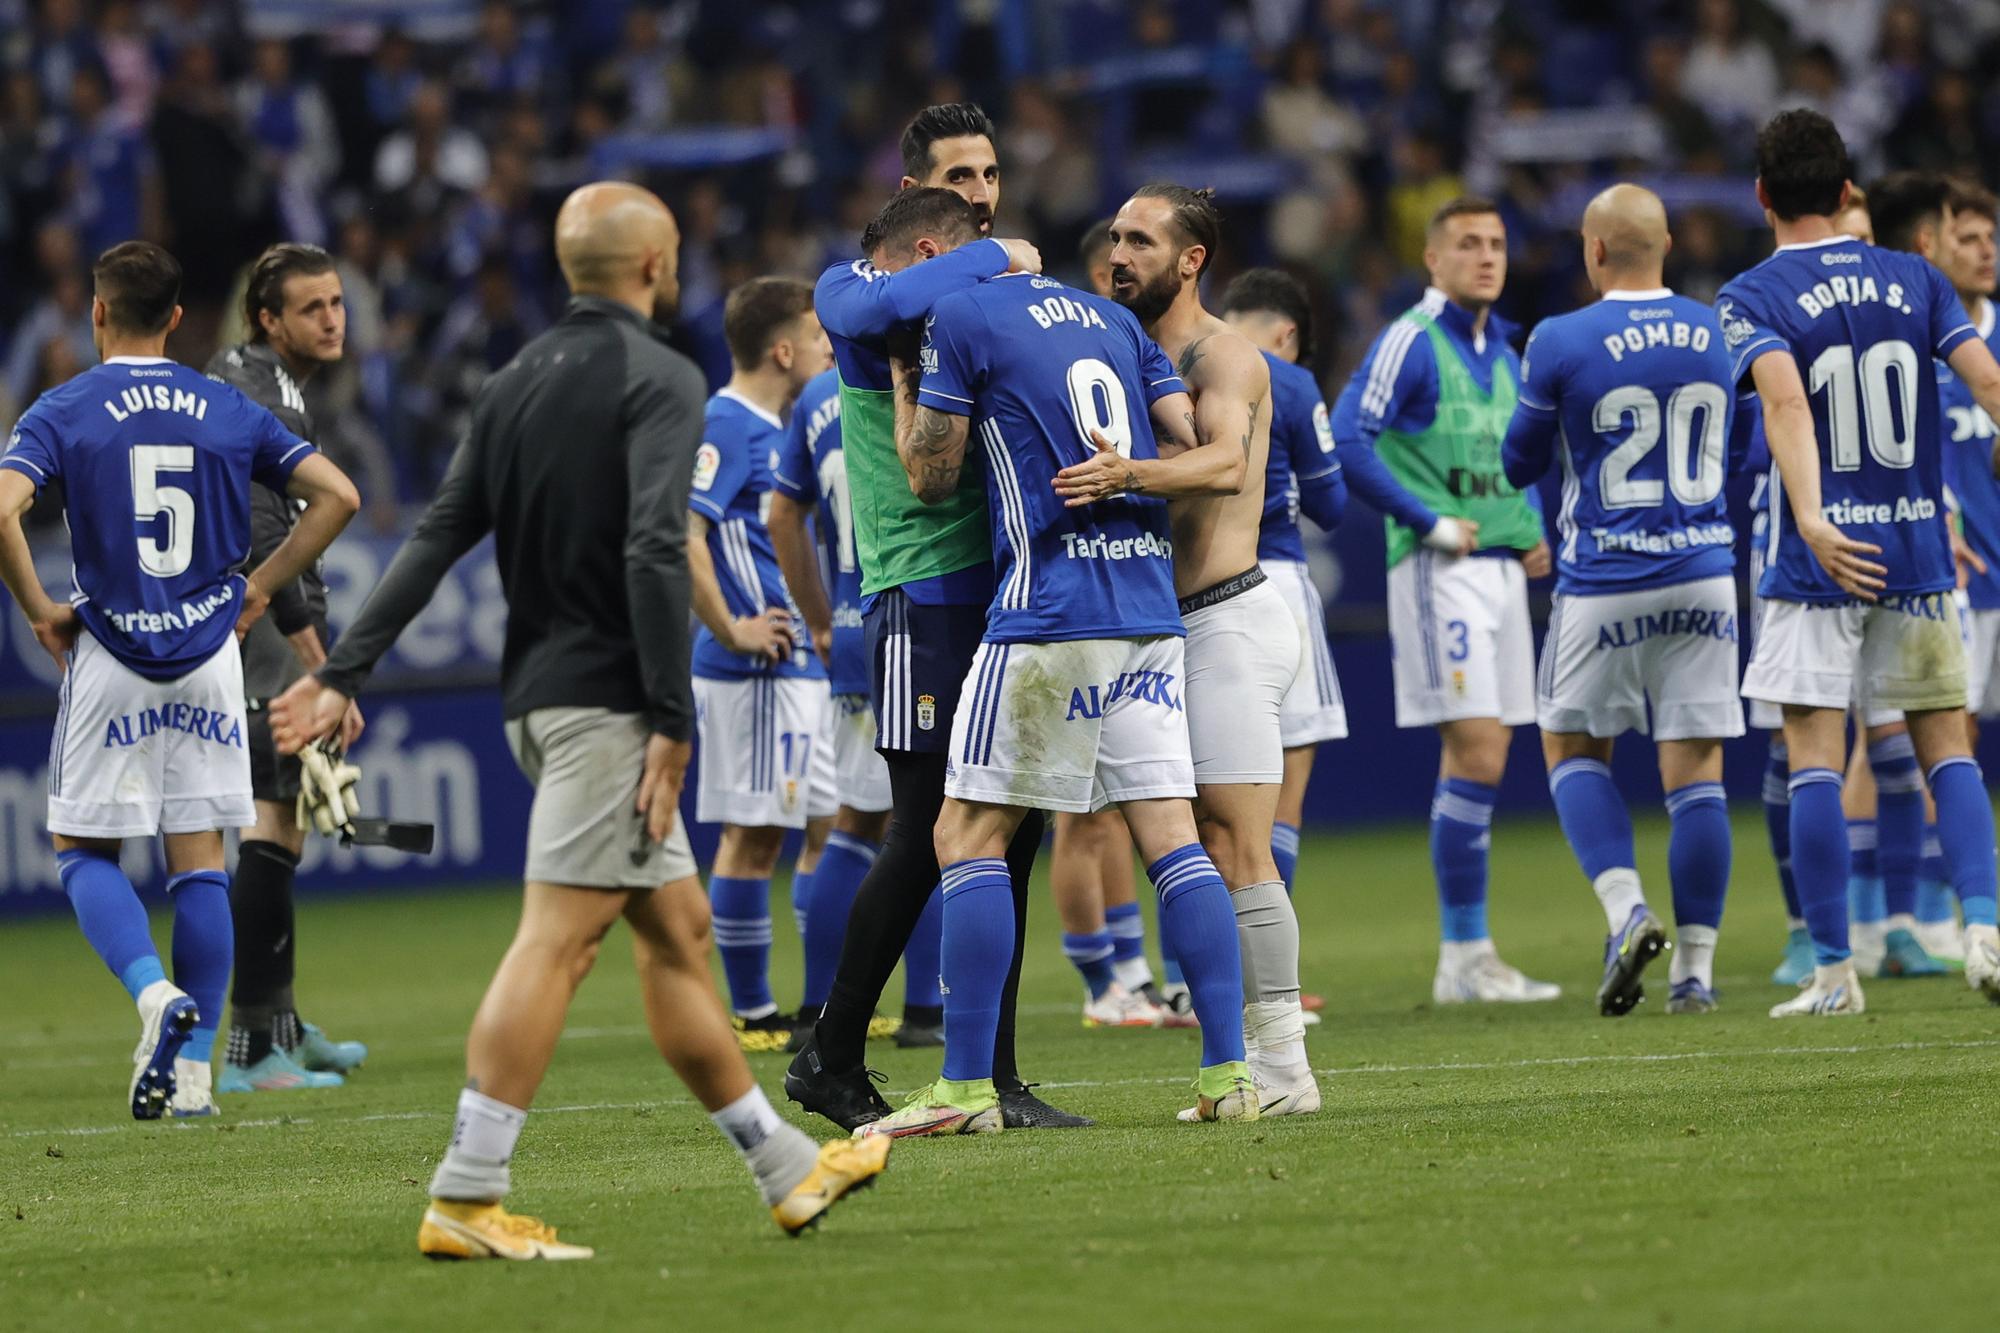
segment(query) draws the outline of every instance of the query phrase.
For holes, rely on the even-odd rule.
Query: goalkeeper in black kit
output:
[[[241,840],[230,896],[235,933],[235,971],[231,997],[231,1024],[218,1094],[336,1086],[368,1053],[360,1042],[331,1040],[300,1016],[293,991],[295,968],[294,879],[310,820],[309,801],[301,801],[302,758],[277,753],[265,705],[295,680],[324,663],[329,642],[325,582],[316,566],[273,597],[269,614],[256,623],[241,643],[256,823]],[[323,366],[341,360],[347,327],[341,282],[331,255],[315,246],[287,243],[269,247],[251,267],[243,301],[249,340],[218,352],[205,369],[210,377],[231,385],[274,414],[286,428],[309,442],[316,437],[301,387]],[[290,531],[298,510],[286,495],[253,485],[251,567],[269,555]],[[352,780],[356,771],[322,753],[306,756],[322,786]],[[358,706],[349,710],[338,737],[342,747],[353,744],[364,724]]]

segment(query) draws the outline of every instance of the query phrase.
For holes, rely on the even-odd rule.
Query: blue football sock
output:
[[[803,925],[804,953],[803,1008],[813,1013],[825,1005],[842,949],[854,898],[879,849],[875,843],[835,830],[829,834],[812,877]]]
[[[1187,983],[1178,958],[1175,954],[1171,943],[1165,935],[1163,922],[1160,922],[1160,938],[1163,984],[1170,988],[1186,988]]]
[[[1666,793],[1665,804],[1670,817],[1669,870],[1677,926],[1720,927],[1732,861],[1732,842],[1725,790],[1720,782],[1695,782]]]
[[[903,959],[905,975],[905,1007],[937,1009],[944,1005],[941,984],[942,958],[943,900],[940,893],[933,890],[905,948]]]
[[[741,1016],[756,1017],[774,1012],[776,1007],[769,982],[768,965],[773,930],[769,913],[769,879],[714,875],[709,884],[713,933],[720,951],[733,1010]]]
[[[1431,811],[1430,846],[1439,897],[1442,940],[1453,942],[1473,942],[1489,937],[1486,912],[1491,821],[1496,797],[1495,786],[1449,777],[1438,782]]]
[[[220,870],[197,870],[170,878],[166,887],[174,908],[172,955],[175,984],[194,998],[200,1018],[182,1052],[182,1057],[202,1064],[210,1061],[233,962],[234,932],[230,911],[228,875]]]
[[[1919,888],[1916,911],[1919,921],[1925,923],[1956,922],[1955,897],[1951,889],[1948,872],[1945,867],[1935,824],[1927,823],[1924,828]]]
[[[1628,811],[1605,763],[1589,758],[1572,758],[1561,763],[1549,772],[1549,785],[1563,833],[1570,844],[1587,878],[1593,881],[1608,870],[1635,866],[1633,834]]]
[[[1942,760],[1928,772],[1930,788],[1937,805],[1940,847],[1967,926],[1996,924],[1996,864],[1994,819],[1980,766],[1975,759],[1967,756]]]
[[[1848,884],[1850,921],[1859,924],[1879,924],[1885,914],[1883,885],[1877,869],[1877,823],[1871,819],[1851,819],[1846,821],[1850,866]]]
[[[995,1041],[1003,992],[1011,964],[1014,923],[1013,883],[1004,857],[966,859],[944,868],[942,876],[943,951],[942,956],[946,1042],[942,1078],[954,1081],[989,1080],[993,1074]]]
[[[1063,952],[1081,975],[1091,998],[1099,997],[1116,981],[1113,963],[1115,948],[1109,930],[1085,934],[1063,933],[1062,938]]]
[[[1899,733],[1868,745],[1868,760],[1878,789],[1877,828],[1877,863],[1885,898],[1885,916],[1914,915],[1924,835],[1924,787],[1909,734]]]
[[[1272,854],[1287,892],[1292,892],[1300,847],[1300,829],[1295,825],[1284,823],[1274,823],[1271,842]]]
[[[1789,781],[1791,846],[1794,874],[1802,911],[1814,944],[1816,962],[1827,966],[1850,958],[1848,885],[1849,855],[1846,825],[1841,807],[1842,774],[1829,768],[1806,768],[1794,773]]]
[[[1191,843],[1166,854],[1147,867],[1147,875],[1157,891],[1160,905],[1160,933],[1184,968],[1195,1014],[1200,1020],[1203,1067],[1245,1060],[1242,1031],[1243,989],[1241,956],[1234,911],[1227,888],[1200,843]]]
[[[790,896],[795,925],[803,945],[807,939],[813,884],[816,870],[802,870],[795,866],[790,884]]]
[[[1762,790],[1762,800],[1770,846],[1777,871],[1789,921],[1803,920],[1793,871],[1789,800],[1789,765],[1788,750],[1782,739],[1774,737],[1769,748]]]
[[[1113,940],[1113,965],[1137,960],[1143,961],[1145,957],[1144,921],[1139,904],[1135,901],[1105,908],[1106,928]]]
[[[150,983],[165,980],[165,973],[151,937],[146,911],[116,859],[78,848],[57,854],[58,874],[88,943],[134,999]]]

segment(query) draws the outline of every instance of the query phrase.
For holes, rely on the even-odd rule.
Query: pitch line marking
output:
[[[1650,1064],[1719,1059],[1991,1049],[2000,1046],[2000,1038],[1962,1041],[1919,1041],[1849,1046],[1801,1046],[1755,1049],[1585,1055],[1485,1062],[1447,1062],[1401,1065],[1370,1064],[1316,1069],[1315,1074],[1330,1077],[1443,1072],[1470,1072],[1609,1064]],[[408,1110],[347,1115],[276,1117],[214,1121],[203,1119],[164,1122],[164,1127],[180,1132],[220,1126],[239,1129],[300,1125],[393,1122],[453,1118],[453,1110]],[[627,1111],[695,1105],[693,1099],[682,1097],[634,1101],[583,1103],[531,1108],[534,1115]],[[1048,1081],[1034,1085],[1051,1089],[1085,1089],[1185,1084],[1184,1076],[1108,1080]],[[120,1133],[129,1128],[129,1122],[123,1124],[8,1131],[8,1138],[76,1137]]]

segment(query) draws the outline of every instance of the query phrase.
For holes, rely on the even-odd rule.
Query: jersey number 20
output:
[[[1722,386],[1705,381],[1682,384],[1666,400],[1664,415],[1658,395],[1650,388],[1634,385],[1612,390],[1599,399],[1593,409],[1593,429],[1607,435],[1630,425],[1631,434],[1602,461],[1599,476],[1599,501],[1610,510],[1661,505],[1670,487],[1675,499],[1689,508],[1714,501],[1724,484],[1726,392]],[[1665,480],[1634,478],[1629,474],[1657,446],[1662,432],[1663,414],[1668,450]]]
[[[192,473],[195,467],[194,448],[184,445],[136,445],[131,449],[130,461],[135,517],[139,523],[155,525],[152,534],[137,536],[137,551],[141,568],[149,575],[168,579],[184,573],[191,563],[194,536],[195,502],[190,493],[178,486],[160,484],[161,473]]]

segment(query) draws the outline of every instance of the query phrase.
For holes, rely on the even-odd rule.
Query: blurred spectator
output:
[[[384,135],[408,119],[412,102],[423,82],[423,76],[418,66],[417,48],[408,36],[397,28],[386,31],[377,46],[364,77],[363,92],[367,114],[379,133]]]
[[[85,367],[96,362],[90,319],[91,303],[86,264],[78,248],[75,233],[58,222],[45,223],[36,237],[36,257],[42,272],[48,276],[48,290],[28,311],[14,332],[7,365],[6,384],[15,401],[24,408],[44,386],[38,379],[50,343],[65,343],[75,363]]]
[[[1986,175],[1990,169],[1988,140],[1980,131],[1971,81],[1965,73],[1947,69],[1934,73],[1926,96],[1910,107],[1891,135],[1893,166],[1934,169],[1977,177]]]
[[[661,14],[647,3],[635,3],[626,13],[623,45],[607,68],[622,86],[628,110],[627,128],[639,130],[664,130],[674,119],[674,94],[671,71],[675,58],[663,34]]]
[[[40,83],[44,101],[62,111],[69,111],[78,71],[98,66],[99,54],[86,22],[83,0],[40,0],[38,17],[33,31],[28,66]]]
[[[113,113],[118,122],[129,128],[142,128],[151,114],[160,79],[154,47],[143,27],[135,0],[105,0],[98,22],[97,47],[112,91]]]
[[[1770,50],[1746,33],[1738,0],[1697,0],[1696,34],[1683,71],[1682,92],[1689,100],[1703,107],[1713,119],[1734,129],[1756,125],[1772,111],[1779,89],[1779,71]]]
[[[1262,121],[1265,138],[1274,149],[1305,161],[1318,162],[1328,158],[1343,158],[1360,150],[1366,141],[1366,127],[1361,118],[1326,91],[1319,47],[1302,40],[1288,44],[1280,54],[1275,77],[1265,90],[1262,101]]]
[[[220,72],[214,48],[204,43],[190,43],[180,47],[152,124],[152,141],[159,160],[164,211],[174,250],[184,269],[184,304],[193,305],[216,300],[234,281],[236,269],[268,230],[269,181],[259,166],[256,147],[244,131]]]
[[[472,401],[483,379],[509,361],[547,323],[541,312],[520,290],[506,257],[490,256],[480,264],[471,287],[450,304],[429,347],[424,374],[413,403],[425,478],[433,483],[464,432]]]
[[[551,62],[539,43],[525,40],[516,6],[503,0],[489,0],[480,11],[479,35],[471,49],[457,63],[454,82],[463,107],[490,120],[500,108],[513,104],[541,104],[554,92]]]
[[[1670,154],[1666,165],[1699,171],[1721,171],[1723,164],[1720,136],[1706,112],[1685,94],[1683,84],[1687,52],[1685,44],[1676,36],[1657,36],[1647,41],[1642,60],[1642,79],[1647,106],[1656,119]]]
[[[1465,192],[1463,180],[1447,168],[1442,144],[1428,133],[1414,133],[1399,141],[1395,153],[1395,183],[1388,192],[1387,209],[1390,241],[1397,259],[1408,269],[1421,269],[1426,242],[1426,228],[1430,217],[1443,203]]]
[[[449,192],[470,192],[482,185],[488,170],[487,155],[476,134],[451,123],[451,103],[444,85],[433,79],[420,84],[409,101],[407,125],[388,136],[382,143],[375,159],[375,187],[385,192],[412,195],[419,212],[440,206]]]
[[[58,151],[58,186],[66,212],[80,232],[85,252],[93,256],[121,241],[136,237],[155,238],[160,235],[160,196],[154,157],[140,130],[117,123],[109,107],[104,77],[98,66],[80,66],[73,75],[69,100],[71,131]]]
[[[281,41],[268,39],[255,44],[251,76],[238,88],[237,106],[245,128],[258,149],[264,170],[276,181],[278,205],[287,238],[311,244],[323,244],[327,233],[322,194],[339,169],[340,145],[327,101],[317,87],[295,80],[290,46]]]

